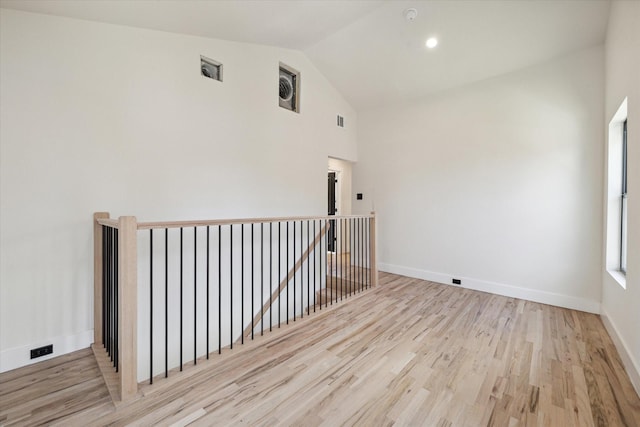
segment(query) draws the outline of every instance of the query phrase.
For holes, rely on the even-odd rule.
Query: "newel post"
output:
[[[370,271],[372,279],[372,286],[378,286],[378,268],[377,264],[376,243],[376,220],[375,211],[371,211],[370,226],[369,246],[370,258]]]
[[[119,217],[118,226],[119,233],[118,250],[118,291],[119,295],[118,312],[119,319],[118,326],[119,367],[120,371],[120,395],[123,402],[137,393],[137,222],[134,216]]]
[[[102,226],[98,223],[98,219],[109,219],[109,212],[97,212],[93,214],[94,268],[94,343],[98,344],[102,344],[103,340],[102,320],[103,300],[102,290],[103,270],[103,235]]]

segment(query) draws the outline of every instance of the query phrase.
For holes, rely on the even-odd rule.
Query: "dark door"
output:
[[[335,172],[328,172],[328,215],[332,216],[336,214],[337,211],[336,206],[336,185],[337,181]],[[336,236],[335,230],[336,220],[329,220],[329,229],[327,232],[327,240],[328,238],[327,250],[331,252],[335,252],[335,248]]]

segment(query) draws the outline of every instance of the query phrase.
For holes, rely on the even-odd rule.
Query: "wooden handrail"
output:
[[[100,225],[106,226],[117,229],[119,227],[119,223],[118,219],[114,219],[106,217],[98,217],[96,218],[95,219],[97,224]],[[102,213],[98,213],[96,214],[100,214]]]
[[[345,215],[341,216],[312,216],[280,217],[250,218],[213,220],[195,220],[173,221],[141,222],[137,222],[137,229],[139,230],[171,228],[224,225],[250,224],[284,222],[289,221],[333,220],[359,218],[372,218],[374,215]],[[118,229],[118,221],[113,219],[105,218],[98,218],[96,223]]]

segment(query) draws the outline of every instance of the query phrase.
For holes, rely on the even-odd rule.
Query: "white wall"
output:
[[[0,370],[4,371],[28,363],[28,348],[54,342],[55,355],[86,346],[92,341],[92,212],[108,210],[112,216],[135,215],[141,220],[158,220],[316,214],[325,214],[327,156],[356,160],[356,114],[301,52],[32,14],[2,9],[0,25],[0,179]],[[301,115],[278,108],[277,81],[279,60],[301,72]],[[200,77],[199,63],[200,54],[224,63],[224,83]],[[353,126],[344,129],[336,127],[336,113]]]
[[[640,2],[613,1],[608,26],[606,46],[606,92],[605,123],[609,123],[626,96],[627,97],[628,137],[628,260],[626,279],[626,289],[622,288],[603,267],[602,272],[602,318],[617,347],[637,392],[640,393],[640,224],[640,124],[640,25]]]
[[[353,202],[354,214],[374,210],[378,215],[379,269],[450,284],[453,277],[461,278],[464,286],[599,313],[602,230],[602,184],[603,47],[595,47],[547,63],[405,104],[359,113],[359,161],[354,166],[353,193],[364,192],[364,200]]]

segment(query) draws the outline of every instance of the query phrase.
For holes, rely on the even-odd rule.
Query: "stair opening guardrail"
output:
[[[182,370],[185,364],[198,362],[255,337],[326,308],[377,284],[375,249],[375,215],[354,216],[301,217],[165,222],[137,222],[135,217],[109,218],[109,213],[95,213],[94,218],[94,269],[95,315],[94,350],[97,358],[104,352],[116,374],[114,400],[125,400],[137,393],[138,381],[148,381],[151,385],[158,376],[167,377],[174,370]]]

